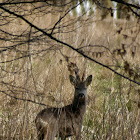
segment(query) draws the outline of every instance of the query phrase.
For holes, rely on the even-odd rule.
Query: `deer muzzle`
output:
[[[81,93],[79,93],[79,98],[83,98],[81,99],[85,98],[85,94]]]

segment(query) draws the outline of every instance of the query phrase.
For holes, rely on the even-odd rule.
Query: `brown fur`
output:
[[[55,137],[61,137],[61,140],[65,140],[67,137],[75,135],[76,136],[76,140],[79,140],[81,137],[81,131],[83,120],[83,116],[85,112],[86,108],[86,98],[87,86],[91,83],[92,79],[92,76],[89,76],[85,81],[81,81],[79,77],[76,77],[70,76],[70,82],[74,85],[75,89],[75,93],[74,98],[72,104],[65,106],[61,108],[47,108],[42,110],[37,116],[35,120],[36,125],[38,134],[38,140],[44,140],[42,139],[49,140],[54,140]]]

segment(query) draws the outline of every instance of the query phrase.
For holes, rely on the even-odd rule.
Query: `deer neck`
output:
[[[85,111],[86,105],[86,97],[82,98],[82,99],[77,96],[75,96],[73,101],[72,106],[73,110],[83,110],[84,109]]]

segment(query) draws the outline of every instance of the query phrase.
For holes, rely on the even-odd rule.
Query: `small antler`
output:
[[[74,72],[75,66],[75,64],[71,62],[68,62],[68,70],[72,76],[73,74],[75,71]]]
[[[84,81],[86,73],[86,68],[83,73],[82,80],[83,81]]]
[[[74,70],[76,77],[77,81],[80,81],[79,69],[77,65],[76,64],[75,62],[75,66]]]
[[[76,63],[70,62],[68,62],[68,70],[72,76],[74,73],[76,76],[77,82],[79,80],[80,82],[79,70],[78,65],[77,67]]]

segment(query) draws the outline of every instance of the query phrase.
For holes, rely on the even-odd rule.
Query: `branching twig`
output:
[[[48,107],[48,105],[38,102],[28,99],[21,98],[14,96],[13,96],[9,94],[5,91],[1,91],[0,89],[0,92],[8,96],[17,100],[25,101],[29,102],[40,105]]]
[[[140,7],[136,5],[128,3],[123,0],[110,0],[121,4],[123,4],[127,6],[134,7],[132,8],[140,9]]]
[[[84,0],[80,2],[75,6],[73,7],[64,14],[55,24],[52,29],[51,34],[52,36],[53,32],[53,31],[57,25],[58,24],[60,23],[63,18],[64,20],[64,16],[65,18],[67,14],[68,15],[70,12],[71,11],[81,4]]]
[[[140,9],[140,6],[139,6],[132,4],[126,2],[122,0],[110,0],[124,5],[126,5],[128,8],[129,6],[129,8],[136,16],[140,17],[140,14],[139,14],[132,9],[132,8],[139,9]]]
[[[50,34],[46,32],[30,22],[22,16],[15,13],[7,9],[2,6],[0,6],[1,9],[9,13],[10,14],[11,14],[21,19],[32,27],[41,32],[45,35],[49,37],[51,39],[68,47],[75,51],[84,57],[102,66],[110,70],[116,74],[130,81],[139,85],[140,85],[140,82],[134,81],[136,80],[131,79],[128,77],[119,73],[106,65],[99,62],[88,56],[82,52],[78,49],[75,48],[69,44],[66,43],[54,37]]]

